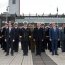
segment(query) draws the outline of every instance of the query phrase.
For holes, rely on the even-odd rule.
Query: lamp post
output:
[[[8,12],[9,6],[7,6],[6,11],[6,21],[8,21]]]
[[[57,19],[58,17],[58,6],[57,8]]]
[[[15,22],[16,20],[17,14],[15,12]]]
[[[58,18],[58,6],[57,8],[57,20]],[[58,21],[57,24],[58,26]]]

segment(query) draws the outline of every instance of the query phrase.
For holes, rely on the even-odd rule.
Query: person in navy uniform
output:
[[[14,24],[14,29],[13,27],[14,31],[15,34],[14,35],[14,41],[15,39],[14,44],[14,51],[17,52],[18,52],[19,46],[19,32],[18,23],[16,21]]]
[[[22,26],[19,27],[19,37],[21,44],[21,50],[23,50],[23,46],[22,45],[23,42],[22,37],[22,33],[23,35],[22,31],[24,28],[23,24]]]
[[[45,49],[48,49],[51,53],[51,42],[49,38],[49,32],[50,28],[52,28],[51,24],[48,25],[50,26],[46,26],[45,31]]]
[[[6,51],[6,44],[7,46],[5,39],[5,34],[6,30],[8,27],[8,23],[6,21],[5,24],[2,28],[2,48],[4,51],[5,53]]]
[[[12,28],[11,21],[9,21],[8,26],[8,28],[6,30],[5,35],[6,47],[6,55],[7,57],[9,55],[9,51],[11,47],[11,54],[13,57],[13,43],[15,40],[14,41],[14,36],[15,32],[14,34],[14,29]]]
[[[29,32],[27,28],[27,24],[28,23],[24,22],[24,26],[22,30],[22,43],[23,51],[23,55],[28,55],[28,51],[29,41]]]
[[[52,26],[52,27],[49,31],[50,39],[52,46],[52,55],[58,55],[58,51],[57,53],[58,47],[56,46],[58,46],[59,34],[59,29],[57,28],[55,23],[53,21]]]
[[[37,28],[34,28],[33,34],[33,38],[36,44],[36,55],[41,55],[41,47],[42,43],[44,40],[43,36],[44,38],[43,29],[41,28],[41,24],[39,23],[37,23]]]
[[[28,24],[27,29],[29,33],[29,43],[28,41],[29,45],[29,50],[31,50],[31,33],[32,35],[31,28],[31,24]]]
[[[43,22],[40,27],[41,31],[43,31],[43,35],[42,33],[43,37],[43,40],[41,46],[41,52],[45,52],[45,26]]]
[[[29,26],[30,30],[30,34],[29,38],[30,40],[31,52],[34,53],[35,51],[35,44],[33,38],[33,36],[34,24],[30,24],[30,28]]]

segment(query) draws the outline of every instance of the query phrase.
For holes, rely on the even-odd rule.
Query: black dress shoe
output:
[[[23,56],[28,56],[28,54],[23,54]]]
[[[53,53],[52,56],[54,55]]]
[[[4,50],[3,47],[2,50]]]
[[[44,52],[45,52],[45,50],[41,51]]]
[[[41,56],[41,54],[38,55]]]
[[[54,55],[58,55],[60,54],[56,54]]]
[[[5,50],[4,52],[6,52]]]
[[[4,55],[6,56],[10,55],[8,54]]]
[[[36,54],[36,56],[41,56],[41,54]]]
[[[38,56],[38,54],[35,55]]]
[[[51,50],[48,51],[53,52]]]
[[[18,52],[16,49],[15,52]]]
[[[14,56],[12,53],[11,56]]]

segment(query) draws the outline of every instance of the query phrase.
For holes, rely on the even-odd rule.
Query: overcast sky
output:
[[[58,6],[59,14],[60,14],[64,13],[65,15],[65,0],[20,0],[20,14],[24,13],[27,14],[31,13],[32,14],[37,14],[35,13],[42,14],[44,11],[44,14],[50,14],[48,13],[56,14],[56,11],[58,10],[56,10]],[[7,11],[6,10],[7,5],[8,7],[8,0],[0,0],[0,13]]]

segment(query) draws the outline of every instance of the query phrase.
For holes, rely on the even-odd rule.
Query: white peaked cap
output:
[[[44,22],[43,22],[38,22],[36,23],[45,24]]]
[[[24,21],[23,24],[28,24],[28,21]]]
[[[18,22],[13,23],[16,24],[18,24]]]

